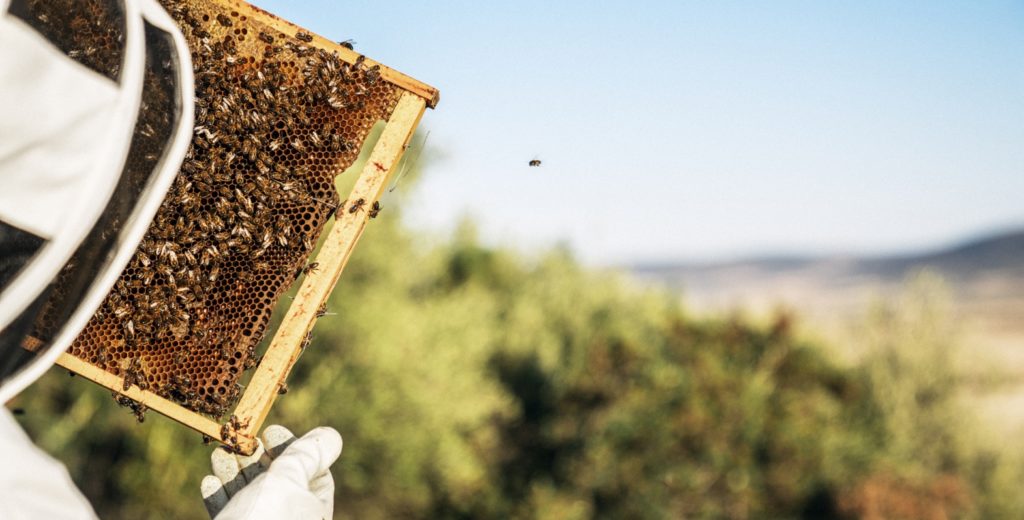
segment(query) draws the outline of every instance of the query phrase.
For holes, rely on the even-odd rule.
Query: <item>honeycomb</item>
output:
[[[272,307],[307,267],[308,258],[327,220],[343,207],[335,187],[335,177],[351,166],[374,123],[389,116],[403,91],[381,79],[379,67],[366,65],[361,57],[349,64],[333,53],[310,44],[312,38],[305,34],[287,35],[222,5],[204,2],[163,0],[163,4],[182,29],[191,50],[195,76],[196,102],[193,138],[182,167],[139,248],[94,317],[69,349],[69,353],[122,378],[126,389],[134,385],[174,401],[194,411],[216,417],[223,416],[239,398],[241,375],[258,364],[256,348],[266,333]],[[46,319],[37,324],[37,335],[45,337],[49,324]],[[162,112],[164,107],[153,106],[143,112]],[[134,146],[128,163],[139,160]]]

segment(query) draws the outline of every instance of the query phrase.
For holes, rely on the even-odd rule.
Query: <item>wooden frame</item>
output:
[[[256,437],[289,373],[308,341],[320,307],[325,303],[337,282],[369,219],[369,210],[383,193],[392,172],[406,150],[426,108],[437,105],[439,94],[436,89],[382,65],[381,78],[403,90],[347,200],[364,200],[363,210],[339,212],[315,259],[320,267],[306,276],[228,421],[221,423],[133,384],[126,390],[123,378],[67,353],[58,358],[57,364],[165,416],[245,454],[251,454],[256,446]],[[289,35],[294,35],[303,29],[240,0],[213,0]],[[344,61],[355,62],[360,54],[320,36],[313,35],[313,45],[337,52]],[[372,65],[377,63],[365,58],[364,63]]]
[[[364,230],[369,218],[368,209],[383,193],[392,172],[406,150],[426,107],[426,99],[405,91],[396,105],[347,200],[365,199],[365,209],[354,212],[345,211],[340,213],[315,259],[320,267],[306,276],[260,363],[256,368],[232,415],[236,420],[222,424],[151,392],[132,386],[125,391],[122,378],[67,353],[58,358],[57,364],[218,441],[231,446],[241,453],[250,454],[256,448],[255,439],[288,374],[298,358],[315,323],[317,310],[326,302]]]

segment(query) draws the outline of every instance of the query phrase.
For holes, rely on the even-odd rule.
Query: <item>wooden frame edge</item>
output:
[[[336,42],[316,34],[249,3],[242,0],[229,0],[241,9],[248,10],[253,18],[274,28],[280,32],[294,36],[297,32],[303,32],[312,36],[314,41],[318,46],[327,50],[337,52],[339,57],[350,64],[355,62],[361,54]],[[424,99],[426,106],[432,109],[436,107],[440,98],[439,90],[367,57],[363,62],[369,66],[380,66],[381,77],[386,81],[406,91],[414,94]]]
[[[251,453],[255,448],[256,436],[267,416],[288,374],[305,347],[317,317],[317,312],[331,294],[369,219],[368,212],[371,206],[383,193],[391,173],[405,151],[426,108],[426,101],[417,94],[404,92],[396,105],[349,196],[349,204],[361,198],[364,202],[362,208],[354,212],[346,210],[341,212],[316,258],[319,268],[306,276],[260,363],[256,368],[234,411],[241,424],[234,425],[228,424],[229,432],[226,436],[238,440],[234,448],[243,453]]]
[[[221,433],[222,425],[216,421],[191,410],[187,409],[176,403],[133,385],[126,390],[122,387],[124,380],[120,377],[65,352],[58,359],[56,364],[88,379],[121,395],[128,397],[153,410],[179,423],[195,430],[215,440],[223,442]]]

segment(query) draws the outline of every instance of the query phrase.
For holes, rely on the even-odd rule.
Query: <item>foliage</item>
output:
[[[1024,504],[1017,489],[1024,476],[1024,468],[1012,447],[999,445],[985,436],[964,397],[966,372],[959,366],[964,358],[951,296],[945,282],[935,273],[923,271],[909,278],[903,291],[895,297],[875,304],[857,335],[855,349],[866,353],[863,364],[874,400],[879,406],[879,421],[885,440],[877,454],[874,472],[848,491],[843,500],[845,509],[867,517],[914,518],[947,518],[953,516],[988,518],[1017,518],[1024,515]]]
[[[315,338],[289,379],[291,391],[280,400],[270,419],[300,432],[323,423],[341,430],[347,446],[336,468],[338,516],[356,518],[415,517],[448,518],[667,518],[793,518],[867,514],[870,485],[894,487],[904,501],[949,488],[960,494],[942,510],[955,516],[1012,511],[1012,501],[996,500],[1015,474],[992,453],[980,453],[959,430],[954,400],[956,377],[944,352],[949,334],[933,327],[943,319],[941,313],[904,319],[883,312],[865,331],[874,353],[859,367],[841,367],[829,361],[818,347],[793,337],[787,315],[765,328],[732,319],[692,318],[668,295],[634,287],[614,273],[583,269],[563,250],[532,259],[481,245],[468,222],[451,239],[427,246],[401,225],[397,212],[386,210],[369,228],[317,327]],[[12,404],[27,410],[21,421],[40,446],[68,464],[72,475],[105,518],[201,517],[198,481],[208,472],[208,452],[197,435],[154,414],[141,426],[102,389],[56,369]]]

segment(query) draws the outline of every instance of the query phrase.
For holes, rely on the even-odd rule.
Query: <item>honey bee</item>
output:
[[[374,204],[372,208],[370,208],[370,218],[377,218],[377,215],[379,215],[381,211],[381,203],[374,201]]]
[[[273,44],[274,42],[274,37],[269,34],[265,32],[262,31],[258,34],[258,38],[262,41],[269,44]]]
[[[233,436],[232,433],[233,432],[231,423],[227,421],[222,427],[220,432],[221,440],[227,445],[227,449],[231,450],[232,445],[237,444],[237,436]]]
[[[296,33],[295,37],[300,40],[308,43],[313,41],[313,39],[312,35],[302,31],[300,31]]]
[[[136,385],[142,390],[148,389],[148,384],[140,361],[137,357],[129,365],[125,371],[123,385],[122,384],[123,391],[127,391],[132,385]]]
[[[309,274],[317,272],[319,266],[319,262],[312,262],[303,267],[299,269],[299,274]]]
[[[251,356],[247,357],[244,363],[244,369],[248,370],[254,368],[260,364],[263,356],[258,356],[258,357],[249,355]]]
[[[301,344],[300,345],[300,351],[304,351],[309,345],[311,343],[313,332],[311,329],[304,338]]]
[[[136,418],[139,423],[143,423],[145,420],[145,415],[148,410],[147,406],[138,402],[132,409],[133,412]]]
[[[348,147],[341,135],[337,134],[332,134],[330,137],[329,149],[334,152],[346,151]]]
[[[227,404],[227,400],[223,397],[215,393],[208,395],[208,399],[221,408],[225,407]]]
[[[371,85],[379,79],[381,74],[379,65],[375,65],[367,70],[364,77],[366,82]]]
[[[364,206],[366,202],[364,198],[359,198],[351,205],[348,211],[350,214],[358,211]]]
[[[279,385],[278,391],[278,395],[283,395],[288,393],[289,389],[287,384],[283,382]]]
[[[357,42],[351,39],[350,39],[343,41],[339,42],[339,45],[346,48],[350,50],[354,50],[354,46]]]

